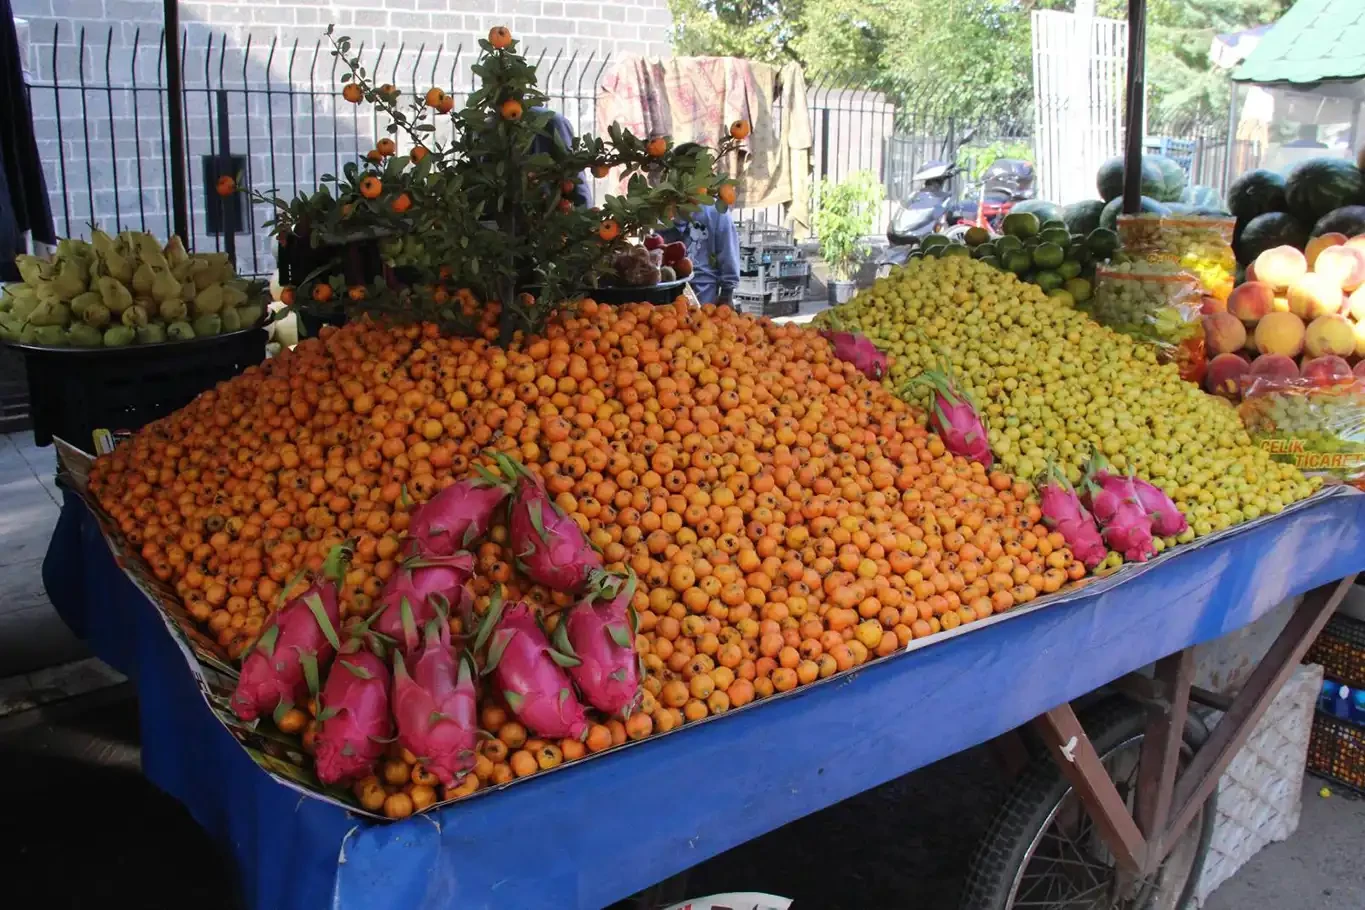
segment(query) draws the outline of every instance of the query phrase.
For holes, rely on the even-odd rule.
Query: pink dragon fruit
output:
[[[994,464],[986,430],[970,398],[956,387],[947,373],[939,370],[927,370],[910,382],[912,386],[925,385],[930,388],[933,396],[928,419],[930,429],[940,436],[946,449],[950,452],[978,462],[988,469]]]
[[[474,767],[478,732],[476,672],[467,651],[458,658],[450,643],[449,624],[433,621],[426,628],[425,647],[417,657],[410,676],[401,654],[395,653],[392,704],[400,744],[419,757],[426,769],[433,773],[447,786],[452,786]]]
[[[587,734],[588,724],[583,707],[575,695],[566,668],[575,666],[578,661],[553,649],[528,604],[520,601],[504,611],[499,588],[495,590],[494,601],[475,641],[476,653],[487,643],[487,656],[483,673],[492,674],[509,707],[525,725],[541,736],[552,738],[571,737],[581,739]]]
[[[831,343],[835,355],[838,359],[851,363],[869,379],[881,380],[887,371],[887,357],[866,336],[852,332],[823,330],[819,333]]]
[[[319,725],[315,753],[317,777],[325,784],[351,781],[368,775],[382,755],[393,734],[393,720],[390,707],[390,673],[386,662],[364,646],[360,639],[352,639],[342,650],[332,665],[319,698]]]
[[[445,557],[453,555],[487,534],[496,511],[511,491],[510,485],[486,468],[475,466],[475,474],[448,487],[422,506],[413,514],[408,530],[411,552],[419,555]]]
[[[1053,464],[1049,464],[1044,480],[1038,489],[1043,520],[1048,527],[1061,533],[1076,559],[1080,560],[1087,568],[1092,569],[1104,560],[1107,553],[1094,517],[1085,508],[1075,490],[1066,477]]]
[[[1142,562],[1155,554],[1152,537],[1152,521],[1140,500],[1131,478],[1125,475],[1116,475],[1097,469],[1093,460],[1085,481],[1094,514],[1099,521],[1104,541],[1110,549],[1119,552],[1126,560]]]
[[[581,693],[592,706],[606,713],[629,716],[640,700],[640,673],[634,638],[638,622],[631,604],[636,588],[636,578],[632,572],[628,577],[599,575],[596,589],[563,615],[555,631],[554,642],[559,651],[577,660],[578,664],[569,668],[570,675]]]
[[[468,598],[466,584],[474,574],[475,560],[471,553],[461,551],[447,557],[409,557],[388,580],[381,594],[378,618],[373,627],[375,631],[396,641],[405,654],[413,654],[421,645],[421,631],[432,619],[449,617],[452,608]]]
[[[268,618],[256,643],[244,660],[236,687],[230,701],[234,713],[244,721],[254,720],[262,713],[273,713],[276,719],[295,705],[305,704],[318,690],[320,674],[340,646],[337,630],[340,616],[337,586],[345,575],[351,552],[341,544],[331,549],[320,574],[305,592],[287,603]]]
[[[1151,519],[1153,533],[1161,537],[1173,536],[1184,532],[1188,526],[1186,519],[1171,499],[1158,487],[1133,475],[1120,475],[1112,472],[1106,459],[1100,453],[1094,453],[1087,467],[1086,487],[1090,490],[1090,497],[1096,504],[1096,514],[1102,521],[1109,520],[1100,514],[1100,509],[1111,515],[1123,497],[1127,495],[1126,481],[1132,484],[1138,500]]]
[[[510,510],[509,531],[512,548],[519,568],[534,581],[556,591],[576,595],[584,588],[590,573],[603,568],[602,561],[577,524],[554,504],[542,483],[521,464],[500,453],[494,456],[499,460],[505,476],[518,478]]]

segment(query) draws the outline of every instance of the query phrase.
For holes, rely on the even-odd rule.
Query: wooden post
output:
[[[1145,65],[1145,38],[1146,0],[1128,0],[1128,52],[1126,82],[1124,173],[1124,187],[1122,213],[1133,214],[1140,210],[1141,187],[1141,164],[1144,127]]]
[[[1141,749],[1137,788],[1135,821],[1150,844],[1164,830],[1170,809],[1189,704],[1190,687],[1194,672],[1193,648],[1187,648],[1158,662],[1156,668],[1156,680],[1159,686],[1158,697],[1149,705],[1146,729]],[[1149,850],[1144,872],[1150,875],[1165,857],[1159,850]]]

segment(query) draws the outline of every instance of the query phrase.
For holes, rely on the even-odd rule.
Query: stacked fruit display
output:
[[[1247,172],[1234,181],[1228,192],[1228,208],[1237,219],[1235,245],[1238,262],[1245,268],[1263,252],[1278,246],[1292,246],[1304,252],[1311,239],[1335,232],[1349,237],[1365,232],[1365,175],[1353,164],[1343,159],[1315,158],[1295,164],[1286,177],[1263,168]]]
[[[60,240],[53,260],[21,255],[16,260],[23,282],[6,286],[0,296],[0,339],[28,344],[58,347],[111,347],[190,340],[254,326],[264,317],[264,286],[238,278],[227,256],[221,253],[189,254],[177,236],[164,246],[150,233],[124,232],[114,238],[95,228],[91,242],[75,239]]]
[[[91,468],[90,488],[126,538],[229,656],[256,664],[304,638],[306,651],[339,650],[329,674],[305,661],[279,701],[259,682],[253,704],[317,751],[320,775],[352,783],[362,804],[399,816],[432,799],[434,746],[402,741],[406,701],[443,703],[442,735],[464,743],[469,689],[447,651],[435,608],[449,609],[448,625],[489,671],[479,699],[479,725],[494,735],[458,759],[473,770],[440,793],[450,798],[784,692],[1052,592],[1086,573],[1060,533],[1045,529],[1028,485],[951,453],[909,405],[838,357],[829,342],[807,327],[772,325],[722,308],[584,303],[573,314],[554,317],[545,333],[502,350],[481,339],[443,337],[434,325],[385,327],[361,320],[302,343],[139,433]],[[624,639],[642,661],[641,695],[624,718],[599,702],[578,674],[594,648],[618,647]],[[307,582],[290,583],[301,568],[338,580],[334,642],[324,626],[271,611],[301,595]],[[385,738],[382,677],[396,673],[388,694],[401,739],[386,750],[352,745],[366,760],[336,771],[328,724]],[[585,567],[594,570],[598,616],[581,615]],[[344,572],[328,554],[349,539],[354,551]],[[607,669],[607,683],[631,686],[630,665]],[[495,505],[462,525],[482,490]],[[405,671],[428,693],[438,678],[441,695],[419,696],[402,678]],[[364,773],[379,751],[388,756],[375,777]],[[622,606],[633,607],[639,626],[619,619]],[[506,513],[497,487],[515,487]]]
[[[1096,452],[1105,456],[1119,473],[1132,470],[1170,495],[1190,522],[1189,539],[1279,510],[1311,493],[1316,485],[1291,466],[1277,464],[1252,443],[1233,409],[1180,379],[1175,365],[1158,365],[1155,348],[1103,327],[1062,301],[981,262],[957,257],[913,260],[826,317],[863,333],[891,356],[890,382],[914,401],[924,401],[924,389],[906,383],[947,360],[962,390],[973,399],[986,424],[991,451],[1016,477],[1033,478],[1055,461],[1071,483],[1081,482],[1084,467]]]
[[[1349,240],[1340,234],[1327,234],[1310,241],[1307,255],[1288,245],[1263,251],[1247,269],[1250,280],[1236,287],[1223,312],[1215,302],[1206,302],[1205,333],[1211,360],[1205,385],[1210,391],[1236,400],[1252,378],[1328,380],[1352,374],[1351,362],[1365,354],[1365,291],[1359,290],[1365,282],[1365,235]]]

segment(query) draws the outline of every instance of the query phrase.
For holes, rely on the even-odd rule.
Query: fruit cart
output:
[[[1205,804],[1225,767],[1359,570],[1365,567],[1360,529],[1365,527],[1365,496],[1341,487],[1286,511],[1093,583],[1070,596],[993,617],[972,630],[707,722],[397,823],[378,825],[278,784],[253,763],[209,711],[162,616],[120,571],[88,508],[70,493],[45,563],[45,580],[55,606],[97,654],[136,680],[141,710],[144,773],[179,800],[233,855],[250,906],[602,907],[788,822],[1033,721],[1048,750],[1095,820],[1099,839],[1118,860],[1115,879],[1143,885]],[[1189,703],[1192,646],[1241,628],[1292,595],[1311,591],[1246,687],[1224,708],[1226,717],[1176,778],[1181,730]],[[1133,813],[1068,702],[1124,677],[1152,706],[1141,748],[1141,795]],[[1010,906],[1024,870],[1056,813],[1015,799],[1011,826],[998,826],[968,887],[978,906]],[[1037,762],[1020,780],[1029,793],[1063,795],[1067,789],[1043,778]],[[1158,661],[1156,682],[1135,681],[1128,674]],[[1197,874],[1200,850],[1181,855]]]

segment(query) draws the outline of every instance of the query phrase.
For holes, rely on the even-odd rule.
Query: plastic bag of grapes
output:
[[[1160,256],[1151,259],[1112,263],[1097,269],[1091,311],[1097,322],[1157,346],[1161,361],[1177,363],[1183,380],[1201,383],[1207,367],[1201,311],[1203,297],[1197,278]]]
[[[1148,215],[1121,215],[1118,219],[1118,231],[1125,251],[1140,256],[1164,257],[1197,277],[1205,293],[1226,303],[1235,284],[1236,263],[1232,242],[1236,221],[1230,217],[1194,216],[1167,217]]]
[[[1274,460],[1298,466],[1306,475],[1323,477],[1324,482],[1346,483],[1365,489],[1365,379],[1353,375],[1323,380],[1256,377],[1245,389],[1238,413],[1254,442],[1269,453]]]

